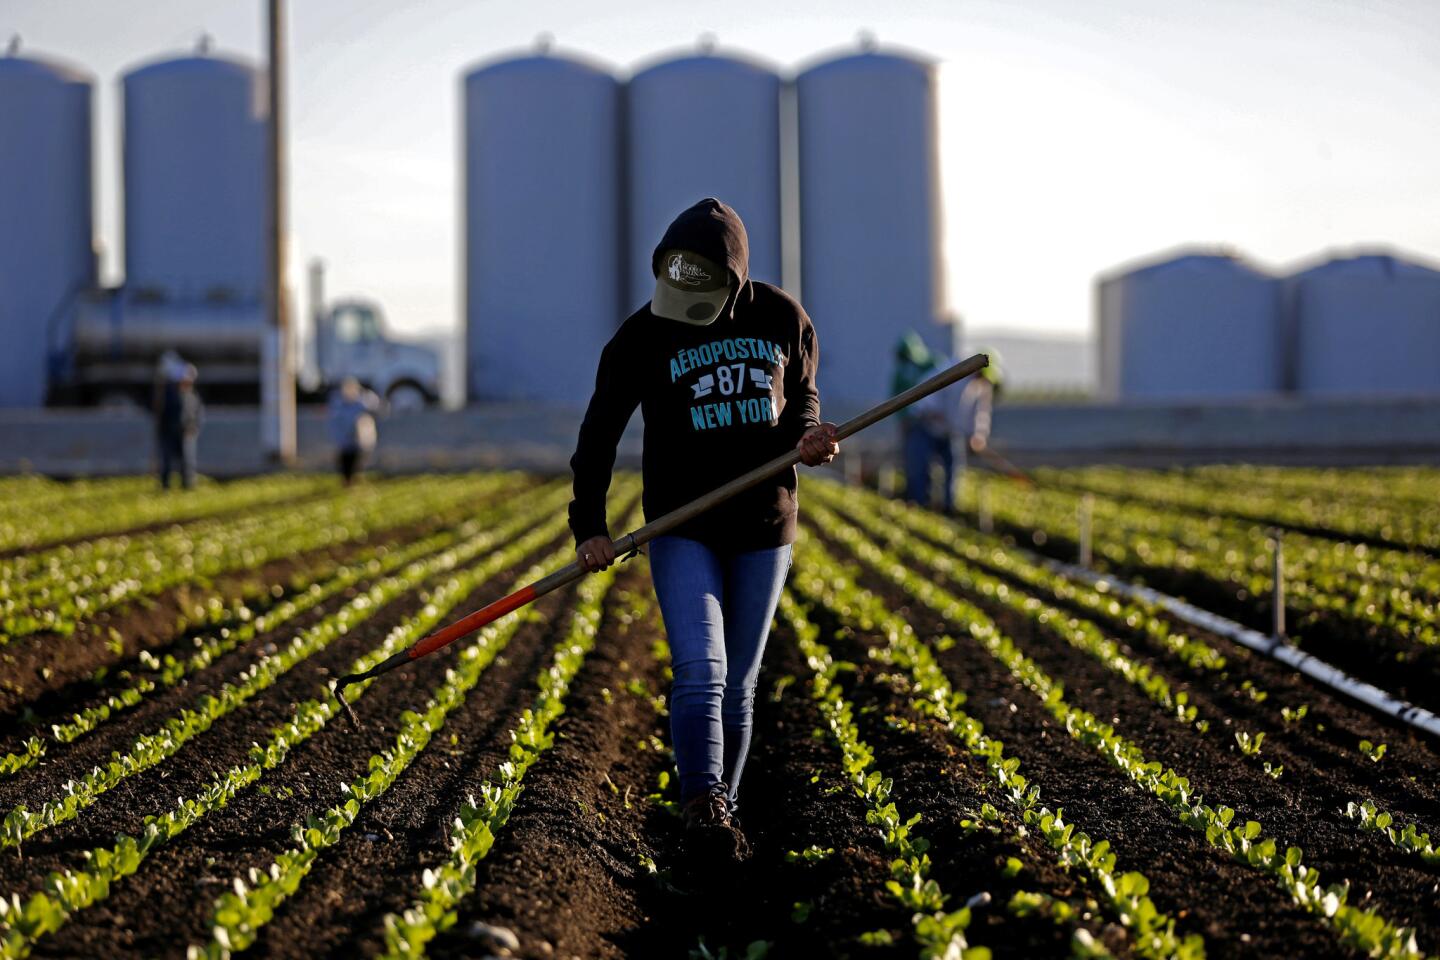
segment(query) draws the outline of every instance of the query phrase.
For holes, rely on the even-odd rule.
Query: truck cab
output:
[[[430,348],[396,339],[387,334],[382,313],[378,305],[370,301],[356,298],[337,301],[316,317],[314,360],[320,383],[333,386],[352,376],[387,400],[391,411],[398,413],[414,411],[436,402],[439,396],[439,356]]]

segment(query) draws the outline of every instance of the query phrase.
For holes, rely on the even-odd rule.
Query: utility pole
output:
[[[294,464],[296,453],[295,375],[286,278],[287,251],[286,238],[286,129],[284,103],[285,75],[285,12],[283,0],[267,0],[268,72],[268,159],[269,202],[267,221],[270,242],[266,289],[268,324],[262,349],[261,420],[261,441],[269,460],[287,465]]]

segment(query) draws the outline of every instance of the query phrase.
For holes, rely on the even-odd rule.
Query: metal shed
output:
[[[1299,393],[1314,395],[1419,395],[1440,393],[1440,271],[1387,253],[1333,259],[1292,276],[1287,283],[1287,314],[1295,344],[1295,388]]]
[[[1284,356],[1280,317],[1280,283],[1275,277],[1235,257],[1224,253],[1186,252],[1102,278],[1098,293],[1098,318],[1101,394],[1110,399],[1213,399],[1250,397],[1279,393],[1284,385]]]
[[[655,245],[675,215],[706,196],[718,197],[736,209],[744,221],[749,238],[751,277],[779,285],[781,281],[780,165],[780,80],[774,71],[756,63],[724,56],[700,55],[664,61],[639,72],[627,83],[627,175],[629,208],[628,307],[634,310],[649,300],[655,287],[650,258]]]
[[[92,213],[92,78],[83,72],[47,60],[20,56],[14,43],[8,55],[0,56],[0,407],[38,407],[44,403],[47,386],[48,348],[74,306],[78,292],[95,284]]]
[[[625,314],[619,84],[608,70],[566,57],[543,54],[503,60],[474,70],[464,77],[465,252],[468,384],[469,400],[536,401],[582,409],[591,394],[599,353]]]

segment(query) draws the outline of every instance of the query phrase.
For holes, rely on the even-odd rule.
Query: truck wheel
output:
[[[391,387],[387,394],[387,398],[391,412],[400,414],[417,412],[424,409],[429,401],[424,391],[417,385],[409,382],[401,382]]]

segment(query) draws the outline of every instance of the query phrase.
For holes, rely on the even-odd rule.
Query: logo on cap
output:
[[[711,279],[711,275],[703,270],[699,265],[688,262],[679,254],[675,254],[670,259],[668,265],[668,276],[674,282],[698,286],[702,283]]]

